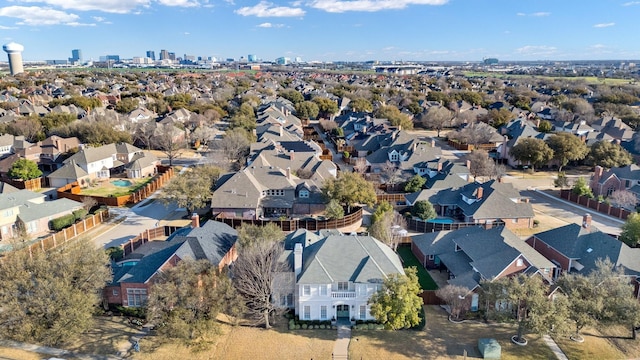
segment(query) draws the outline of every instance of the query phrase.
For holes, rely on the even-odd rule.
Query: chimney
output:
[[[431,141],[431,147],[434,148],[436,147],[435,141],[433,138]]]
[[[282,137],[283,135],[283,128],[281,124],[279,127],[279,136]]]
[[[594,174],[593,183],[596,184],[598,183],[603,174],[604,168],[601,166],[596,166],[595,169]]]
[[[302,269],[302,263],[303,259],[302,257],[303,249],[303,245],[300,243],[296,243],[294,249],[294,272],[296,280],[297,281]]]
[[[466,160],[466,165],[467,169],[470,169],[471,165],[471,161],[470,160]]]
[[[291,169],[292,168],[288,167],[286,169],[286,177],[289,181],[291,178]]]
[[[529,203],[530,199],[529,198],[526,198],[522,199],[524,203]]]
[[[503,139],[502,148],[502,158],[505,159],[507,158],[508,150],[507,151],[507,146],[509,139],[507,135],[504,135]]]
[[[614,142],[615,144],[620,145],[621,144],[621,140],[619,139],[615,139]]]
[[[295,154],[294,150],[290,150],[289,152],[289,156],[290,160],[294,160],[294,152]]]
[[[587,213],[583,217],[583,221],[582,225],[584,227],[582,228],[589,229],[591,225],[592,217],[591,215]]]
[[[198,214],[194,212],[191,218],[192,224],[191,222],[192,228],[196,228],[200,227],[199,215]]]
[[[536,128],[539,128],[540,124],[540,122],[541,122],[539,118],[537,118],[536,123]]]
[[[443,165],[442,162],[438,162],[437,167],[437,171],[439,172],[443,171],[442,170]]]
[[[477,189],[476,195],[476,199],[482,199],[483,195],[483,190],[482,186],[479,186]]]
[[[418,146],[417,142],[413,142],[412,146],[412,150],[415,152],[417,149],[417,144]]]

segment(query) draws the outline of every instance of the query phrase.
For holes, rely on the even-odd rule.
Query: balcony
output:
[[[335,299],[344,299],[355,298],[356,296],[356,292],[354,291],[337,291],[335,292],[331,292],[331,297]]]

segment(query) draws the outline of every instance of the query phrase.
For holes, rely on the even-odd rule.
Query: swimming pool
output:
[[[454,223],[454,220],[449,218],[435,218],[437,219],[433,219],[426,221],[432,223],[446,224],[450,224]]]
[[[117,180],[111,181],[112,184],[119,187],[128,187],[132,185],[132,182],[128,180],[119,179]]]

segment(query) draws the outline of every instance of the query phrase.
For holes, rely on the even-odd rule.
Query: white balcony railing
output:
[[[354,291],[340,291],[336,292],[332,292],[331,295],[332,298],[355,298],[356,296],[356,292]]]

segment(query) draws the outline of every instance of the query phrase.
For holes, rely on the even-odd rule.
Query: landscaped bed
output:
[[[417,273],[420,285],[423,290],[437,290],[438,288],[437,284],[431,277],[428,272],[419,262],[412,252],[410,247],[406,246],[398,246],[397,252],[403,261],[403,265],[405,268],[413,266],[417,268]]]
[[[144,177],[146,178],[132,179],[112,179],[100,182],[95,182],[91,185],[82,189],[80,195],[98,196],[105,197],[111,196],[116,197],[130,194],[141,188],[153,180],[153,177]],[[126,186],[125,181],[129,181],[130,185]]]

